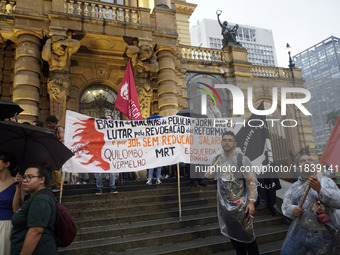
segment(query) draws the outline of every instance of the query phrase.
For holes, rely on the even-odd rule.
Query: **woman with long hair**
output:
[[[11,220],[14,213],[16,211],[20,208],[23,196],[21,190],[20,176],[14,177],[15,173],[15,156],[9,153],[4,151],[0,151],[0,244],[0,254],[6,255],[10,255],[10,236],[12,227]]]
[[[42,165],[34,165],[28,168],[27,168],[23,176],[22,188],[31,194],[30,197],[14,215],[12,219],[13,227],[11,237],[11,255],[25,254],[46,255],[46,254],[51,255],[57,254],[57,247],[54,235],[54,228],[56,217],[56,205],[51,192],[51,169]]]

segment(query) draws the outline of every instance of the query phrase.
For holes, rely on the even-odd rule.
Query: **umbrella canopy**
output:
[[[0,100],[0,120],[2,120],[5,118],[10,118],[23,111],[23,109],[17,104],[11,101]]]
[[[188,109],[184,109],[184,110],[179,111],[176,115],[188,117],[197,118],[207,118],[207,116],[193,110]]]
[[[45,129],[9,121],[0,121],[0,150],[11,152],[16,156],[18,170],[24,170],[28,165],[44,162],[48,163],[53,169],[60,169],[67,160],[74,155],[66,146],[62,143],[49,131]]]
[[[147,117],[147,120],[156,119],[163,118],[163,116],[158,114],[155,115]]]

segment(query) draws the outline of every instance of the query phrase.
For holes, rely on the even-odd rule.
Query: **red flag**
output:
[[[125,115],[131,120],[142,120],[142,117],[139,104],[138,98],[134,81],[133,75],[130,64],[130,58],[127,65],[127,66],[121,85],[115,104],[116,109],[117,109]]]
[[[331,134],[328,140],[320,161],[320,163],[322,163],[332,167],[333,169],[340,165],[340,115],[339,115],[336,122],[334,126]]]

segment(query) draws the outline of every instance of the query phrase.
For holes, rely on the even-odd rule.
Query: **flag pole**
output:
[[[182,219],[182,215],[181,200],[180,182],[180,170],[179,163],[177,163],[177,177],[178,191],[178,195],[179,211],[179,220],[181,221]]]
[[[311,188],[312,187],[308,186],[305,193],[303,198],[299,206],[299,209],[301,209],[301,211],[304,204],[309,192]],[[300,217],[296,217],[290,230],[289,233],[293,233],[294,230]],[[317,173],[317,171],[315,171],[312,176],[312,177],[316,177]]]
[[[62,201],[63,187],[64,182],[65,178],[65,173],[61,168],[62,173],[60,186],[59,199],[59,203],[63,202]]]
[[[302,209],[302,208],[304,204],[308,194],[311,188],[309,185],[308,187],[300,204],[299,208]],[[315,171],[312,176],[312,178],[315,178],[317,174],[317,171]]]
[[[223,153],[221,153],[217,160],[215,162],[212,167],[214,167],[218,164],[222,157]],[[212,178],[212,176],[211,171],[207,171],[205,174],[205,177],[208,178]]]

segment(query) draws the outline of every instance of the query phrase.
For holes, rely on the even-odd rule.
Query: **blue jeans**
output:
[[[149,169],[148,172],[148,179],[153,179],[153,177],[154,169],[156,169],[156,179],[159,179],[161,174],[161,169],[163,168],[159,167],[158,168]]]
[[[103,183],[102,174],[100,173],[95,173],[96,181],[96,185],[98,190],[101,191],[103,190]],[[113,173],[109,173],[110,187],[110,189],[116,189],[115,182],[115,174]]]
[[[298,224],[297,224],[293,232],[289,231],[283,244],[281,251],[281,255],[305,255],[309,250],[312,255],[331,255],[333,247],[332,243],[331,236],[327,231],[309,231],[305,229]]]

